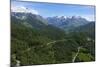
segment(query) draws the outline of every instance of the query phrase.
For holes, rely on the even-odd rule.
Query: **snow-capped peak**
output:
[[[58,18],[62,18],[66,19],[68,17],[66,16],[58,16]]]

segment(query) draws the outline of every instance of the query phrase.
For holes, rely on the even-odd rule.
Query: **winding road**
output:
[[[47,46],[54,43],[62,41],[66,41],[66,39],[62,39],[64,40],[58,40],[49,42],[46,44]],[[14,67],[19,67],[21,62],[20,61],[16,59],[16,58],[15,56],[16,66]],[[30,51],[32,47],[30,48],[29,48],[22,52]]]
[[[76,49],[78,49],[77,53],[75,55],[72,60],[73,64],[75,62],[76,58],[78,55],[80,51],[80,49],[83,47],[79,47]]]
[[[72,63],[74,63],[76,59],[76,58],[78,55],[80,51],[80,49],[83,47],[78,47],[77,49],[77,53],[75,55],[72,60]],[[48,45],[61,41],[66,41],[66,39],[62,40],[53,41],[46,44]]]
[[[13,58],[16,63],[17,64],[13,67],[20,67],[20,61],[16,59],[16,54],[13,54]]]
[[[18,60],[16,60],[16,66],[14,67],[20,67],[20,61]]]
[[[64,40],[57,40],[49,42],[45,45],[49,46],[48,45],[56,43],[56,42],[67,41],[67,39],[62,39]],[[75,60],[78,55],[80,51],[81,47],[76,48],[78,49],[77,53],[75,55],[72,60],[72,62],[75,62]],[[16,66],[14,67],[20,67],[20,64],[21,62],[15,58],[16,64]],[[23,52],[30,51],[32,47],[27,49]]]
[[[57,42],[64,41],[68,41],[65,39],[61,40],[52,41],[46,44],[47,45],[49,45]]]

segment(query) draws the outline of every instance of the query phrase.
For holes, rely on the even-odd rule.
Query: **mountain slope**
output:
[[[91,22],[85,25],[80,26],[73,29],[71,30],[75,32],[80,32],[84,33],[89,37],[94,39],[95,37],[95,22]]]
[[[70,30],[71,29],[79,26],[84,25],[89,23],[90,22],[85,19],[80,17],[71,16],[73,17],[69,18],[67,17],[66,19],[64,16],[60,17],[56,16],[57,17],[48,17],[47,20],[48,20],[48,24],[50,24],[60,28],[66,31]]]
[[[82,46],[82,50],[81,48],[80,51],[79,55],[75,60],[75,62],[86,61],[94,61],[95,52],[94,47],[94,41],[87,42],[87,36],[84,36],[79,33],[75,34],[75,31],[74,33],[66,34],[66,32],[60,28],[50,24],[46,23],[44,18],[38,16],[33,14],[29,13],[17,13],[13,15],[11,15],[11,63],[12,67],[14,67],[19,61],[21,66],[30,65],[48,64],[63,63],[67,63],[72,62],[73,58],[77,52],[77,48],[81,46]],[[83,56],[85,56],[84,60],[83,57]]]
[[[32,14],[31,13],[15,13],[13,12],[11,14],[12,17],[11,18],[14,18],[12,19],[15,22],[24,24],[25,25],[30,27],[33,27],[34,28],[34,27],[41,28],[45,27],[46,25],[48,25],[45,19],[43,19],[41,16],[38,15]],[[19,22],[15,21],[15,19],[18,20]],[[45,26],[44,25],[45,25]]]

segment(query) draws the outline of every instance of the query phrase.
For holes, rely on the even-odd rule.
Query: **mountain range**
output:
[[[54,16],[56,17],[48,17],[47,19],[49,24],[53,25],[62,29],[66,31],[67,31],[73,28],[84,25],[89,23],[91,21],[86,20],[85,18],[73,16],[71,17],[60,16],[62,17]]]
[[[58,17],[58,16],[43,18],[42,16],[30,13],[23,13],[17,12],[13,12],[12,11],[11,16],[17,17],[15,18],[23,21],[24,21],[24,25],[25,23],[26,25],[31,27],[34,26],[32,27],[39,25],[41,26],[43,24],[47,25],[51,25],[62,29],[66,31],[67,31],[76,27],[78,27],[89,23],[92,22],[85,19],[85,18],[73,16],[71,17],[64,16]],[[31,22],[33,21],[37,21],[37,23]]]
[[[14,66],[18,64],[17,63],[16,61],[20,61],[20,65],[22,66],[29,65],[46,64],[64,63],[71,63],[73,59],[76,55],[80,47],[80,51],[79,54],[77,57],[74,62],[79,62],[94,61],[95,59],[95,23],[93,20],[92,22],[85,19],[81,17],[77,17],[73,16],[71,17],[67,17],[63,16],[59,17],[58,16],[52,17],[43,18],[42,16],[35,14],[31,13],[19,12],[11,12],[11,63],[12,67],[16,67]],[[88,38],[90,39],[88,43]]]

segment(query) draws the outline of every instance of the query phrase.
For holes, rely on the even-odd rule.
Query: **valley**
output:
[[[35,65],[48,64],[65,63],[82,62],[95,61],[95,21],[92,22],[85,19],[81,17],[77,17],[73,16],[70,18],[69,17],[65,18],[63,16],[58,18],[59,17],[53,17],[43,18],[42,16],[33,14],[31,13],[23,13],[11,12],[11,62],[12,66],[17,65],[23,66],[28,65]]]

